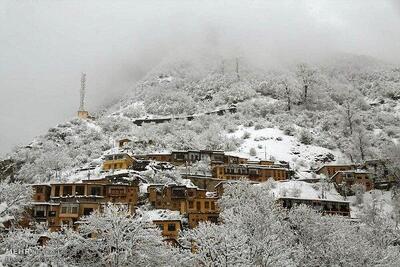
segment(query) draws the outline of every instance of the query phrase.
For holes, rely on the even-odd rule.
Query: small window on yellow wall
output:
[[[168,231],[175,231],[176,229],[176,227],[174,223],[170,223],[169,225],[168,223]]]

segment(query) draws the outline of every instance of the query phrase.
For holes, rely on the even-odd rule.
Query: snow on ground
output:
[[[383,213],[391,214],[393,209],[393,205],[391,197],[391,191],[377,190],[370,190],[372,191],[365,192],[363,198],[363,203],[367,203],[371,204],[373,201],[374,195],[375,195],[377,202],[377,206],[382,209]],[[362,205],[360,206],[355,204],[356,202],[356,198],[355,196],[351,196],[347,198],[351,203],[351,207],[350,205],[352,217],[354,217],[359,218],[362,214]]]
[[[293,197],[305,199],[321,199],[322,197],[321,183],[309,183],[301,181],[282,181],[280,182],[272,182],[272,184],[266,183],[260,184],[263,186],[268,186],[273,194],[276,198],[285,197]],[[333,185],[330,185],[330,189],[325,191],[325,198],[323,199],[329,200],[340,201],[344,201],[343,197],[333,188]]]
[[[256,130],[252,127],[245,127],[241,126],[238,131],[226,134],[230,137],[242,138],[247,133],[251,134],[249,138],[245,139],[239,149],[234,152],[250,157],[250,149],[255,148],[257,153],[256,158],[265,159],[265,154],[267,159],[283,160],[289,162],[293,167],[298,166],[300,171],[309,169],[311,164],[313,164],[318,156],[330,153],[334,155],[336,161],[345,158],[341,152],[332,150],[318,146],[301,144],[296,137],[285,135],[281,130],[274,128],[267,128]]]

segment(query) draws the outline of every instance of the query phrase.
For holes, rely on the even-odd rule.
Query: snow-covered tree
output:
[[[364,185],[359,183],[356,183],[351,186],[351,190],[354,192],[355,196],[355,202],[354,204],[358,205],[362,205],[364,201],[364,194],[366,190],[365,186]]]
[[[209,175],[211,172],[211,165],[210,160],[209,158],[205,158],[192,164],[192,165],[190,168],[192,172],[196,173],[200,173],[204,175]]]
[[[316,70],[309,66],[309,65],[302,63],[297,66],[297,70],[296,73],[299,80],[302,85],[303,89],[303,104],[307,104],[307,103],[309,99],[310,89],[311,91],[316,82]]]
[[[1,182],[0,185],[0,228],[2,227],[4,222],[8,221],[13,222],[19,220],[26,207],[29,206],[32,199],[32,187],[18,183],[11,183]]]
[[[387,265],[392,266],[400,263],[399,257],[400,251],[394,245],[395,238],[392,234],[386,235],[379,230],[379,237],[372,234],[375,230],[367,226],[352,223],[345,218],[337,216],[322,216],[304,205],[291,209],[288,220],[296,238],[296,245],[302,250],[298,255],[300,266],[366,266]],[[378,245],[378,239],[382,240]]]
[[[77,232],[70,229],[66,229],[62,232],[52,234],[46,248],[46,254],[49,255],[48,262],[57,265],[100,266],[136,266],[179,265],[179,251],[163,242],[160,232],[156,226],[144,220],[138,215],[132,215],[125,206],[109,204],[105,206],[103,211],[97,211],[84,218],[80,221]]]
[[[39,266],[38,264],[45,262],[45,256],[43,244],[47,238],[47,232],[42,230],[38,231],[34,231],[30,229],[13,229],[7,233],[3,233],[0,237],[0,266],[4,265],[5,266]]]
[[[191,230],[184,234],[183,240],[194,246],[196,253],[195,257],[206,266],[289,266],[294,265],[295,259],[291,257],[296,250],[291,244],[293,241],[289,226],[284,219],[284,214],[276,203],[274,199],[270,194],[267,188],[256,186],[244,181],[240,181],[236,184],[226,187],[223,196],[219,204],[222,210],[220,216],[223,223],[219,225],[207,224],[203,224],[197,229]]]

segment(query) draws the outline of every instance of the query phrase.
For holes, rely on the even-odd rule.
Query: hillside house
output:
[[[175,165],[179,166],[186,165],[190,165],[197,162],[202,160],[209,161],[211,166],[223,164],[242,164],[247,163],[247,158],[242,157],[228,153],[224,153],[224,151],[214,150],[184,150],[180,151],[173,151],[170,153],[155,153],[143,155],[135,155],[135,158],[145,160],[150,160],[164,162],[169,162]]]
[[[211,176],[201,175],[199,175],[183,174],[183,178],[185,179],[189,179],[192,183],[200,189],[203,189],[209,192],[211,192],[215,191],[215,186],[222,181],[225,181],[222,179],[215,178]]]
[[[161,230],[161,234],[166,239],[164,240],[175,244],[179,235],[180,231],[182,231],[182,217],[178,211],[165,210],[161,209],[146,211],[145,216]]]
[[[124,148],[133,140],[126,138],[118,140],[118,147],[120,148]]]
[[[319,212],[325,215],[339,215],[343,216],[350,217],[350,203],[347,201],[330,200],[324,199],[309,199],[303,198],[285,197],[281,197],[278,199],[278,203],[281,203],[283,207],[289,209],[297,205],[306,205]]]
[[[103,179],[91,180],[84,180],[79,183],[56,183],[49,185],[33,185],[35,192],[33,197],[34,201],[31,210],[31,214],[33,219],[38,222],[47,223],[51,230],[59,230],[62,224],[73,227],[79,218],[101,208],[106,203],[111,203],[127,205],[132,212],[137,203],[139,190],[137,181],[129,181],[124,179],[108,178]]]
[[[322,175],[320,174],[322,174],[329,178],[331,178],[336,172],[341,171],[345,171],[352,170],[356,169],[356,165],[352,164],[331,164],[327,165],[324,165],[320,167],[320,168],[316,170],[316,174]]]
[[[139,155],[135,155],[135,159],[136,158],[144,160],[156,161],[163,162],[172,162],[172,157],[171,153],[151,153],[153,154]]]
[[[374,183],[371,175],[369,172],[361,170],[350,170],[348,171],[339,171],[334,174],[331,179],[337,189],[339,193],[344,194],[352,193],[351,187],[355,184],[360,184],[364,186],[367,192],[374,188]]]
[[[131,168],[136,160],[137,159],[132,158],[129,154],[125,153],[118,153],[120,154],[116,154],[106,155],[103,164],[103,170],[105,171],[114,170],[127,169]]]
[[[208,218],[218,218],[219,214],[219,210],[217,204],[218,198],[217,194],[210,193],[205,190],[178,185],[150,185],[147,189],[150,203],[157,209],[166,209],[178,211],[183,215],[185,215],[193,219],[191,222],[189,219],[189,227],[195,227],[198,223],[200,221],[208,220]],[[196,216],[189,214],[197,214]]]
[[[33,200],[37,202],[41,202],[42,201],[44,202],[49,200],[51,192],[51,188],[50,184],[34,184],[33,186],[32,184],[33,192]]]
[[[245,164],[229,164],[227,165],[220,165],[216,166],[212,169],[213,177],[220,179],[229,180],[236,180],[242,178],[246,178],[252,181],[263,182],[267,181],[270,177],[277,181],[290,179],[290,170],[276,165],[267,165]]]
[[[176,165],[192,164],[198,161],[203,160],[209,161],[211,165],[216,164],[223,164],[224,162],[224,153],[223,151],[201,150],[189,150],[187,151],[172,151],[172,163]]]

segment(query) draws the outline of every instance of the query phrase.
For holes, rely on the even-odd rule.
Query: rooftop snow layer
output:
[[[320,183],[309,183],[301,181],[284,181],[280,182],[274,182],[270,188],[271,191],[276,198],[285,197],[292,197],[304,199],[321,199],[322,194],[321,185]],[[333,185],[329,184],[330,188],[325,191],[325,200],[340,201],[344,201],[343,197],[333,188]],[[265,183],[259,185],[264,186],[267,184]]]
[[[143,216],[144,220],[148,221],[167,220],[181,220],[181,216],[179,211],[173,211],[165,209],[154,209],[156,210],[143,211]]]

